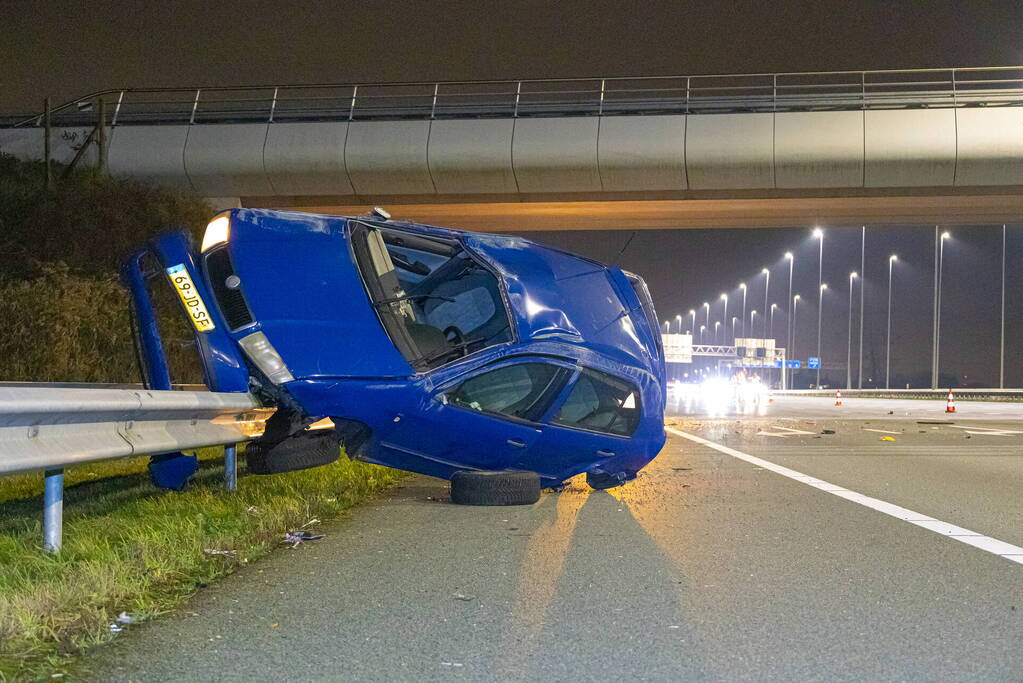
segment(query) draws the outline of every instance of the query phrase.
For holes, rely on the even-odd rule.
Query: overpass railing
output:
[[[1023,67],[980,67],[968,68],[756,74],[512,80],[417,83],[333,84],[166,88],[124,88],[98,91],[52,108],[53,126],[96,125],[95,105],[102,99],[106,105],[107,124],[180,124],[242,122],[261,123],[295,121],[478,118],[652,114],[817,111],[1023,105]],[[42,113],[24,117],[10,117],[1,123],[14,127],[42,125]]]
[[[263,407],[249,394],[196,391],[156,391],[140,389],[23,385],[9,383],[0,385],[0,475],[42,470],[45,474],[43,528],[45,549],[54,552],[60,549],[62,528],[63,475],[65,467],[103,460],[157,454],[220,445],[225,445],[225,485],[233,490],[236,480],[235,445],[261,435],[265,421],[274,410]]]

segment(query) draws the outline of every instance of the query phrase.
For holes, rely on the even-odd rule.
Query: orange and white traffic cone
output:
[[[956,413],[955,400],[954,395],[950,387],[947,397],[946,413]]]
[[[836,395],[835,406],[842,406],[842,398],[840,389],[836,391]]]

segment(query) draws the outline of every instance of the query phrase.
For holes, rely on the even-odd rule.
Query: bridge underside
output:
[[[960,193],[949,193],[949,188],[888,194],[852,192],[816,197],[771,196],[721,197],[689,195],[606,198],[595,199],[579,195],[547,196],[528,201],[497,197],[467,201],[462,198],[430,198],[402,196],[366,197],[359,201],[349,197],[241,197],[239,203],[246,207],[285,208],[344,215],[358,215],[375,206],[385,207],[395,218],[470,230],[497,232],[507,231],[717,228],[803,227],[817,225],[895,225],[918,224],[961,225],[1015,223],[1023,219],[1023,187],[971,188]]]

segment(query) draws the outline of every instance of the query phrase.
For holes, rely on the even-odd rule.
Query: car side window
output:
[[[539,362],[532,362],[505,366],[472,377],[445,394],[449,402],[468,409],[522,419],[535,420],[542,413],[555,385],[563,372],[558,366]]]
[[[631,436],[638,426],[640,414],[639,391],[629,383],[601,372],[585,369],[580,374],[567,399],[552,421],[563,426],[576,427],[621,436]]]

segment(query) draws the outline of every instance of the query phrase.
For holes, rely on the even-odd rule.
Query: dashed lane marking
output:
[[[863,427],[863,431],[867,431],[872,432],[884,434],[895,435],[901,434],[901,432],[895,431],[876,429]]]
[[[670,433],[794,480],[912,524],[1023,565],[1023,547],[1016,546],[884,501],[861,494],[771,462],[722,445],[695,435],[666,426],[665,430]]]

